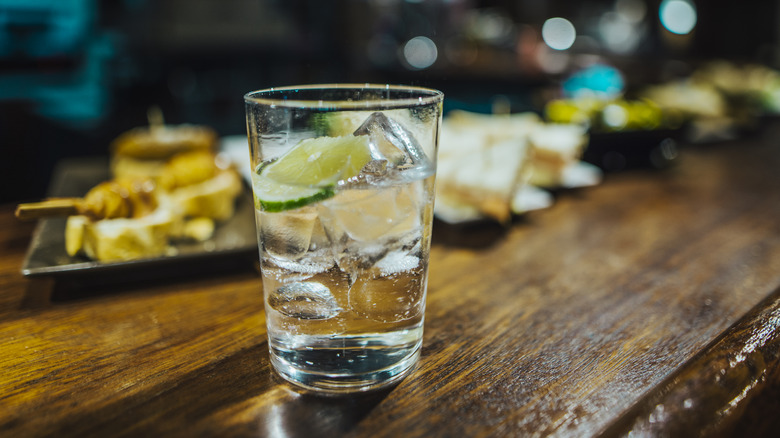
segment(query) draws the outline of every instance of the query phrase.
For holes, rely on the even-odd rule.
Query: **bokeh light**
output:
[[[616,12],[608,12],[601,17],[599,23],[599,31],[601,38],[606,46],[611,50],[618,53],[629,53],[637,48],[639,41],[639,34],[637,31],[637,25],[626,19],[624,15]]]
[[[697,23],[697,14],[695,6],[689,0],[663,0],[659,8],[659,15],[662,25],[670,32],[675,34],[684,35],[690,33]]]
[[[542,37],[545,43],[551,48],[557,50],[565,50],[571,47],[576,38],[576,31],[574,26],[569,20],[559,17],[554,17],[545,21],[542,28]]]
[[[435,63],[438,57],[438,50],[436,44],[429,38],[422,36],[418,36],[411,39],[404,45],[403,52],[404,61],[412,68],[417,69],[424,69],[429,67]]]
[[[608,126],[615,129],[620,129],[626,126],[628,119],[628,113],[626,109],[616,104],[611,104],[606,106],[603,110],[603,122]]]

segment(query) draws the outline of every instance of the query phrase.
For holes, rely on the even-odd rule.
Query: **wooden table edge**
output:
[[[737,432],[747,412],[752,409],[758,409],[768,416],[773,407],[762,405],[765,392],[772,392],[780,382],[780,287],[771,294],[653,389],[647,393],[598,435],[602,437],[626,436],[630,433],[646,436],[731,436]],[[759,420],[777,424],[778,418],[767,418]],[[751,419],[763,418],[760,413],[751,413]]]

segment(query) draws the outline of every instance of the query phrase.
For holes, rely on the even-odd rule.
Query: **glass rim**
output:
[[[293,86],[272,87],[248,92],[243,96],[246,104],[256,104],[280,107],[303,108],[324,108],[355,109],[380,107],[384,108],[395,107],[423,106],[438,103],[443,100],[444,93],[436,89],[418,86],[369,83],[332,83],[328,84],[313,84]],[[349,100],[337,100],[329,99],[317,100],[289,99],[278,97],[263,97],[274,93],[301,90],[347,90],[406,91],[419,93],[413,97],[404,97],[383,99]]]

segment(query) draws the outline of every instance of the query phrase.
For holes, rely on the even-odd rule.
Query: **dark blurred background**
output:
[[[563,78],[596,61],[616,67],[623,74],[626,89],[686,75],[700,62],[715,59],[761,63],[774,68],[778,63],[780,0],[734,2],[726,0],[549,0],[482,1],[474,0],[115,0],[0,0],[0,202],[14,202],[44,197],[53,167],[63,158],[106,155],[111,140],[128,129],[146,124],[147,109],[155,104],[162,109],[167,123],[208,124],[224,136],[245,134],[242,94],[255,89],[304,83],[367,82],[410,84],[439,88],[446,94],[445,110],[457,108],[488,112],[497,102],[513,112],[539,111],[544,100],[558,94]],[[543,33],[544,24],[554,17],[558,25]]]

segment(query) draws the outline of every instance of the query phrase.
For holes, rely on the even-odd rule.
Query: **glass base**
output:
[[[421,339],[410,346],[398,348],[367,346],[365,339],[341,339],[342,348],[320,348],[310,346],[304,349],[289,349],[271,348],[271,363],[282,378],[297,386],[314,392],[338,394],[372,391],[390,386],[398,382],[412,371],[420,356]]]

